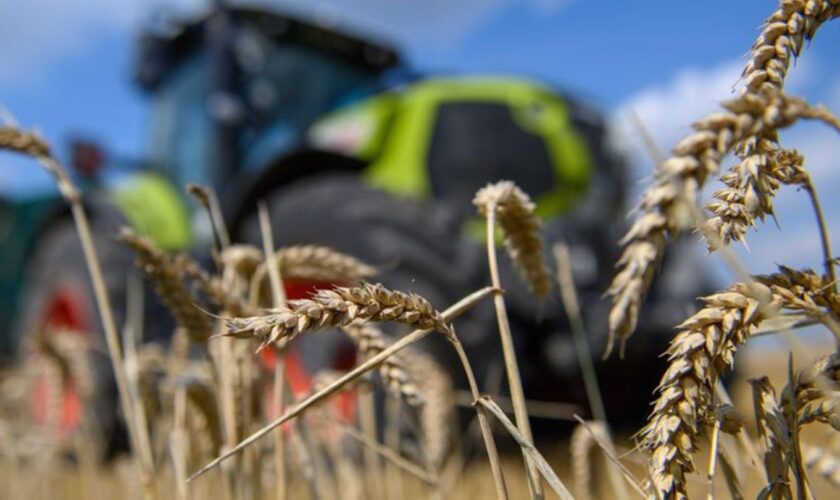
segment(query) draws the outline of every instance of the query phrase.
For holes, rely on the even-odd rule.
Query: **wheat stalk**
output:
[[[338,287],[328,290],[318,290],[312,298],[290,301],[290,308],[272,309],[267,315],[228,319],[225,323],[229,329],[224,335],[244,338],[257,337],[263,346],[287,339],[305,331],[347,325],[356,320],[380,322],[392,321],[424,329],[433,329],[450,336],[451,329],[442,316],[423,298],[418,295],[389,290],[378,284],[364,283],[356,287]]]
[[[511,181],[501,181],[494,184],[489,184],[476,193],[473,203],[482,215],[486,216],[493,211],[504,234],[505,247],[510,257],[514,262],[534,295],[541,298],[550,293],[551,279],[543,255],[543,246],[540,234],[541,223],[538,217],[534,214],[535,206],[528,196]]]
[[[511,257],[525,276],[533,293],[539,297],[545,296],[550,291],[550,280],[542,255],[542,243],[539,233],[539,221],[533,213],[534,206],[523,192],[511,182],[504,181],[484,187],[476,193],[473,202],[486,219],[486,249],[492,286],[501,289],[495,242],[497,218],[505,236],[506,246]],[[493,297],[506,372],[517,426],[527,439],[533,440],[524,394],[504,298],[500,293]],[[529,491],[532,499],[542,498],[543,492],[538,470],[533,458],[522,448],[528,476]]]

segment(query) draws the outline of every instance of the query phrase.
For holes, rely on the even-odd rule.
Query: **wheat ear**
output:
[[[496,219],[504,234],[505,247],[510,257],[514,262],[534,295],[541,298],[550,292],[551,280],[543,254],[543,244],[540,234],[541,222],[534,212],[535,206],[528,196],[511,181],[502,181],[494,184],[490,184],[478,191],[473,199],[473,203],[482,215],[487,216],[489,212],[495,212]]]
[[[423,395],[412,376],[408,372],[406,368],[406,358],[399,353],[385,360],[379,368],[380,375],[387,388],[396,396],[402,399],[410,406],[421,406],[424,402]],[[342,328],[357,346],[364,359],[368,359],[383,351],[388,347],[389,343],[381,329],[374,325],[366,323],[352,323]]]
[[[321,289],[310,299],[289,301],[291,308],[274,309],[265,315],[225,320],[228,330],[225,335],[237,337],[255,337],[261,340],[263,346],[292,337],[303,331],[348,325],[355,320],[381,322],[392,321],[424,329],[432,329],[447,334],[451,334],[451,330],[440,313],[433,308],[425,299],[415,294],[410,294],[389,290],[378,284],[365,283],[356,287],[337,287],[329,290]]]
[[[173,257],[160,250],[150,239],[138,235],[128,228],[124,228],[120,233],[119,239],[137,253],[137,265],[152,283],[161,300],[165,303],[181,327],[185,329],[192,341],[203,343],[207,341],[212,334],[213,328],[208,316],[200,311],[196,306],[196,300],[189,291],[184,281],[184,268],[196,266],[188,263],[189,259],[185,256],[179,256]]]
[[[449,449],[453,432],[452,424],[454,416],[454,390],[451,377],[435,360],[432,356],[418,350],[406,351],[405,360],[405,367],[412,380],[416,381],[423,404],[420,410],[420,423],[422,434],[422,440],[424,453],[430,474],[436,477]]]
[[[695,132],[685,137],[673,150],[674,156],[659,165],[655,174],[656,183],[643,194],[640,206],[640,213],[621,241],[625,248],[617,264],[618,271],[607,291],[612,298],[612,307],[609,317],[609,337],[605,355],[611,352],[616,339],[620,339],[622,347],[635,328],[641,304],[653,278],[656,267],[662,259],[667,238],[678,234],[695,225],[695,210],[697,195],[709,176],[718,173],[722,159],[740,143],[753,137],[761,137],[790,126],[802,118],[825,119],[824,109],[812,107],[800,99],[792,98],[771,89],[762,89],[756,94],[749,93],[723,104],[724,111],[710,115],[694,124]]]

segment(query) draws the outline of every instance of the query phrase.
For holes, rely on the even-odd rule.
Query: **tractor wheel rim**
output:
[[[69,379],[56,382],[55,377],[45,371],[44,363],[49,363],[36,347],[34,354],[37,369],[30,398],[31,415],[37,425],[54,427],[59,437],[66,437],[81,426],[83,414],[83,403],[77,380],[71,374]],[[73,335],[82,341],[86,347],[91,345],[90,329],[92,325],[90,307],[83,291],[71,285],[59,285],[48,296],[41,314],[39,329],[52,336]]]

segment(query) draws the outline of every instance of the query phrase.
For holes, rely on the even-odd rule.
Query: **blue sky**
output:
[[[663,149],[669,149],[695,119],[714,109],[719,101],[731,96],[746,54],[763,20],[777,4],[773,0],[680,2],[657,0],[638,1],[534,0],[314,0],[281,0],[273,4],[376,34],[399,45],[415,67],[423,71],[455,73],[510,73],[534,76],[585,96],[612,116],[636,165],[635,176],[643,179],[653,167],[641,153],[633,129],[627,126],[627,110],[632,109],[641,117]],[[26,127],[36,126],[59,148],[71,134],[93,138],[103,143],[117,156],[136,157],[142,154],[146,127],[144,99],[130,84],[134,39],[139,27],[154,11],[199,9],[210,0],[137,1],[121,0],[28,0],[6,4],[0,23],[0,102]],[[783,238],[772,223],[751,239],[750,262],[766,272],[773,261],[813,265],[819,248],[806,242],[817,240],[804,197],[791,189],[779,196],[780,221],[787,237]],[[788,91],[835,108],[840,106],[840,64],[832,64],[838,54],[830,49],[840,45],[840,25],[823,28],[793,70]],[[828,195],[840,188],[834,160],[840,156],[840,143],[833,132],[805,126],[785,136],[786,144],[801,147],[823,192],[830,219],[840,222],[840,202]],[[20,191],[46,184],[45,177],[23,162],[6,155],[0,157],[0,183]]]

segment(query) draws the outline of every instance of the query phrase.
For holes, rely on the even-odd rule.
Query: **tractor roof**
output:
[[[359,35],[309,21],[283,13],[263,9],[238,7],[225,9],[238,21],[256,28],[276,42],[299,44],[317,49],[350,63],[375,71],[381,71],[397,66],[400,61],[399,55],[394,48],[363,38]],[[217,11],[212,11],[200,17],[187,20],[177,20],[173,29],[168,29],[165,33],[147,32],[141,38],[139,56],[135,70],[135,80],[144,90],[151,91],[162,81],[170,70],[178,65],[182,60],[207,43],[207,25]]]

